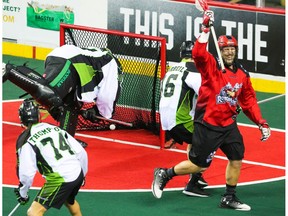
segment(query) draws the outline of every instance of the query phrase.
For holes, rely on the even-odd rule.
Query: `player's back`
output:
[[[83,48],[78,47],[74,45],[68,45],[68,44],[56,48],[51,51],[47,56],[47,57],[49,56],[58,57],[66,59],[71,59],[75,57],[76,56],[80,56],[93,57],[97,58],[107,54],[108,53],[108,49],[107,51],[103,51],[99,48],[95,47]],[[83,62],[85,62],[84,60]]]
[[[31,135],[27,141],[33,148],[36,154],[38,168],[41,173],[48,179],[58,179],[56,180],[67,182],[75,180],[78,177],[81,170],[81,166],[79,161],[77,158],[72,146],[69,142],[67,132],[63,131],[59,127],[45,123],[39,123],[31,126]]]
[[[161,97],[159,106],[159,110],[161,119],[161,123],[164,130],[169,130],[178,124],[187,122],[191,121],[192,117],[190,116],[190,112],[192,108],[192,99],[194,95],[192,84],[190,84],[191,80],[195,79],[193,73],[187,71],[186,62],[181,62],[172,66],[166,74],[162,81],[161,86]],[[196,75],[200,78],[200,74]]]

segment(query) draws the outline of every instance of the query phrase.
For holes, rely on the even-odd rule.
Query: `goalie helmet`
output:
[[[238,44],[236,39],[232,36],[228,35],[221,35],[220,37],[219,35],[218,42],[219,48],[221,49],[225,47],[235,47],[236,49],[238,48]]]
[[[38,106],[33,99],[25,99],[21,105],[20,106],[18,112],[19,112],[19,116],[20,120],[23,125],[27,126],[30,124],[38,123],[40,118],[40,115]]]
[[[180,49],[180,57],[181,59],[186,58],[192,58],[192,50],[194,46],[194,42],[192,41],[184,41],[181,46]]]

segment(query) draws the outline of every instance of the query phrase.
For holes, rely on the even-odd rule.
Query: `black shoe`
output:
[[[203,180],[205,179],[201,176],[198,181],[198,184],[202,186],[200,187],[207,187],[208,185],[209,184],[205,181],[207,180]]]
[[[162,195],[163,190],[168,182],[171,178],[168,177],[167,173],[167,169],[160,168],[156,168],[154,171],[154,179],[151,186],[152,192],[155,198],[156,198],[160,199]]]
[[[89,145],[87,143],[78,139],[76,139],[81,145],[84,149],[85,148]]]
[[[188,183],[184,190],[183,191],[184,194],[188,196],[205,197],[209,197],[210,195],[211,194],[207,193],[199,183],[197,183],[193,185]]]
[[[248,205],[243,203],[237,198],[235,194],[231,195],[223,195],[220,202],[220,207],[223,208],[227,208],[236,210],[245,211],[250,211],[251,209],[252,208]]]
[[[207,184],[206,180],[204,180],[203,175],[200,173],[196,173],[194,174],[190,174],[190,176],[189,183],[187,184],[191,184],[193,185],[197,183],[202,187],[206,187],[208,186],[208,182]],[[194,183],[191,182],[193,181]]]

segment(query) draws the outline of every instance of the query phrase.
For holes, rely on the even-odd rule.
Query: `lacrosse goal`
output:
[[[160,81],[166,71],[166,39],[161,37],[157,37],[118,31],[108,30],[76,25],[60,24],[60,45],[68,44],[72,44],[82,48],[92,47],[107,48],[117,57],[121,64],[123,69],[122,87],[119,99],[116,104],[115,112],[112,118],[114,120],[131,124],[133,128],[146,129],[160,136],[160,147],[164,146],[164,134],[161,129],[159,113],[160,87]],[[105,120],[93,123],[79,115],[77,130],[109,130],[109,126],[111,122]],[[83,106],[84,109],[91,107],[94,104],[88,103]],[[116,128],[124,128],[128,126],[119,124]]]

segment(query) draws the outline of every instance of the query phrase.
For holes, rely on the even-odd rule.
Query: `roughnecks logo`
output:
[[[233,88],[232,86],[229,82],[219,91],[221,92],[217,95],[216,96],[216,103],[219,104],[223,104],[227,102],[228,103],[232,106],[237,104],[237,94],[238,90],[242,87],[242,84],[240,84],[236,83]]]
[[[215,150],[214,152],[210,153],[206,159],[206,163],[210,163],[212,160],[216,152]]]

